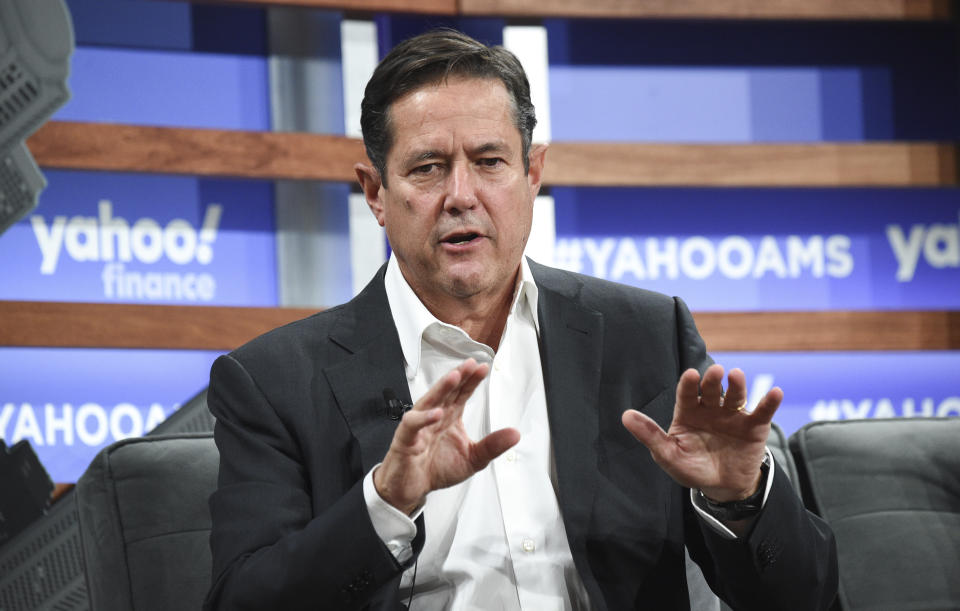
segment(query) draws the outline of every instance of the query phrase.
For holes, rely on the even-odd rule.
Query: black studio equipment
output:
[[[21,440],[9,448],[0,440],[0,516],[0,545],[9,540],[32,522],[41,517],[49,507],[54,485],[28,441]]]
[[[25,144],[25,139],[39,128],[70,96],[66,81],[69,71],[69,60],[75,45],[72,23],[64,0],[3,0],[0,4],[0,235],[37,205],[38,197],[46,182]]]
[[[25,139],[40,128],[70,97],[66,81],[75,44],[72,22],[64,0],[0,0],[0,235],[35,208],[46,182],[25,144]],[[51,505],[52,483],[29,444],[22,440],[8,449],[0,442],[0,610],[5,611],[41,611],[49,609],[83,611],[88,609],[79,536],[76,526],[76,503],[72,493]]]
[[[33,520],[9,539],[0,539],[0,611],[87,611],[104,607],[93,602],[88,587],[91,580],[97,593],[109,587],[121,589],[113,572],[102,572],[96,564],[90,576],[84,553],[84,541],[95,558],[131,558],[120,543],[125,537],[102,524],[109,524],[107,506],[118,512],[125,508],[114,493],[125,488],[109,470],[102,469],[102,461],[96,461],[85,481],[110,482],[110,485],[96,485],[82,504],[78,499],[78,486],[67,491],[52,505],[45,501],[45,514]],[[145,442],[130,439],[130,451],[143,450],[146,457],[140,466],[165,472],[171,471],[164,461],[156,461],[151,449],[169,444],[206,444],[215,465],[216,453],[211,436],[214,420],[207,406],[204,389],[142,438]],[[169,532],[169,523],[155,524],[155,528],[165,528],[169,537],[189,537],[199,549],[192,562],[182,563],[183,573],[178,573],[179,583],[194,566],[207,566],[210,562],[206,539],[209,535],[209,518],[201,509],[190,514],[189,503],[182,503],[179,512],[196,516],[186,533]],[[0,479],[0,504],[24,496],[20,490],[14,492]],[[165,538],[157,535],[148,545],[141,541],[142,555],[157,553],[155,544],[162,546]],[[204,581],[202,587],[193,584],[192,589],[182,583],[180,588],[200,599],[209,583]],[[23,441],[11,447],[11,455],[16,452],[33,451]],[[198,505],[206,506],[206,497],[215,485],[215,468],[210,477],[209,489]],[[192,481],[210,474],[210,469],[199,468],[188,481]],[[40,489],[35,483],[30,503],[31,507],[38,504]],[[124,602],[116,603],[117,597],[113,597],[114,602],[124,609],[139,608]],[[134,503],[132,514],[136,514],[143,503]],[[131,485],[136,486],[139,480],[132,477]],[[153,481],[151,476],[141,481]],[[89,520],[84,528],[84,516]]]

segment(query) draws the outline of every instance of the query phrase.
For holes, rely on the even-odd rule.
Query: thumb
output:
[[[473,450],[471,461],[473,467],[475,471],[479,471],[486,467],[489,462],[499,456],[508,449],[518,443],[520,439],[520,434],[518,430],[513,428],[505,428],[491,433],[476,443]]]
[[[624,412],[622,416],[622,422],[624,426],[635,438],[646,446],[655,457],[663,455],[670,443],[670,438],[656,422],[646,415],[636,410],[631,409]]]

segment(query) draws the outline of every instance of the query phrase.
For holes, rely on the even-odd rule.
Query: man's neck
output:
[[[482,294],[461,298],[444,296],[440,298],[432,295],[417,295],[428,311],[441,321],[461,328],[475,341],[488,345],[496,352],[513,302],[519,270],[512,281],[495,294]]]

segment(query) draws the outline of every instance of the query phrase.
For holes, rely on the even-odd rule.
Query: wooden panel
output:
[[[541,17],[668,18],[775,19],[941,19],[949,17],[951,12],[949,0],[589,0],[465,0],[459,0],[461,13],[468,15],[495,15]]]
[[[960,350],[960,311],[826,311],[811,312],[695,313],[695,320],[710,350],[717,351],[787,351],[886,350]]]
[[[46,168],[57,168],[263,178],[355,181],[353,163],[366,159],[361,140],[318,134],[217,130],[50,121],[29,138],[27,144],[38,163]]]
[[[230,350],[271,329],[315,313],[317,309],[138,305],[49,302],[0,301],[0,346],[91,347]]]
[[[457,13],[457,7],[456,0],[187,0],[196,3],[200,2],[207,3],[257,5],[269,7],[274,6],[285,6],[307,8],[341,10],[353,12],[385,12],[418,13],[441,15],[453,15]]]
[[[191,0],[195,1],[268,6],[289,6],[364,12],[403,12],[448,15],[452,14],[545,17],[565,16],[574,17],[660,18],[783,19],[940,19],[950,17],[950,0],[227,0],[226,0]]]
[[[314,313],[312,309],[135,305],[0,301],[0,346],[51,346],[229,350],[270,329]],[[960,311],[898,312],[819,312],[697,313],[694,317],[711,351],[952,350],[960,349]]]
[[[560,185],[615,186],[923,186],[955,185],[957,180],[955,147],[949,144],[905,143],[743,145],[709,145],[555,142],[548,149],[545,184]],[[39,164],[48,168],[123,171],[264,178],[354,181],[353,163],[366,159],[361,140],[344,137],[301,133],[250,132],[50,121],[27,141]]]
[[[705,145],[620,143],[584,143],[554,142],[548,148],[544,182],[553,185],[636,186],[819,186],[830,187],[863,186],[939,186],[956,184],[957,177],[954,145],[930,143],[787,144]]]
[[[50,497],[51,503],[54,503],[58,501],[66,494],[71,491],[75,488],[75,483],[56,483]]]

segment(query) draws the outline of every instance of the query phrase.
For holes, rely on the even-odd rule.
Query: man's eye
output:
[[[418,166],[413,169],[413,173],[420,174],[429,174],[433,172],[437,168],[437,164],[433,163],[427,164]]]
[[[480,164],[486,167],[495,167],[499,165],[503,162],[502,158],[483,158],[480,160]]]

